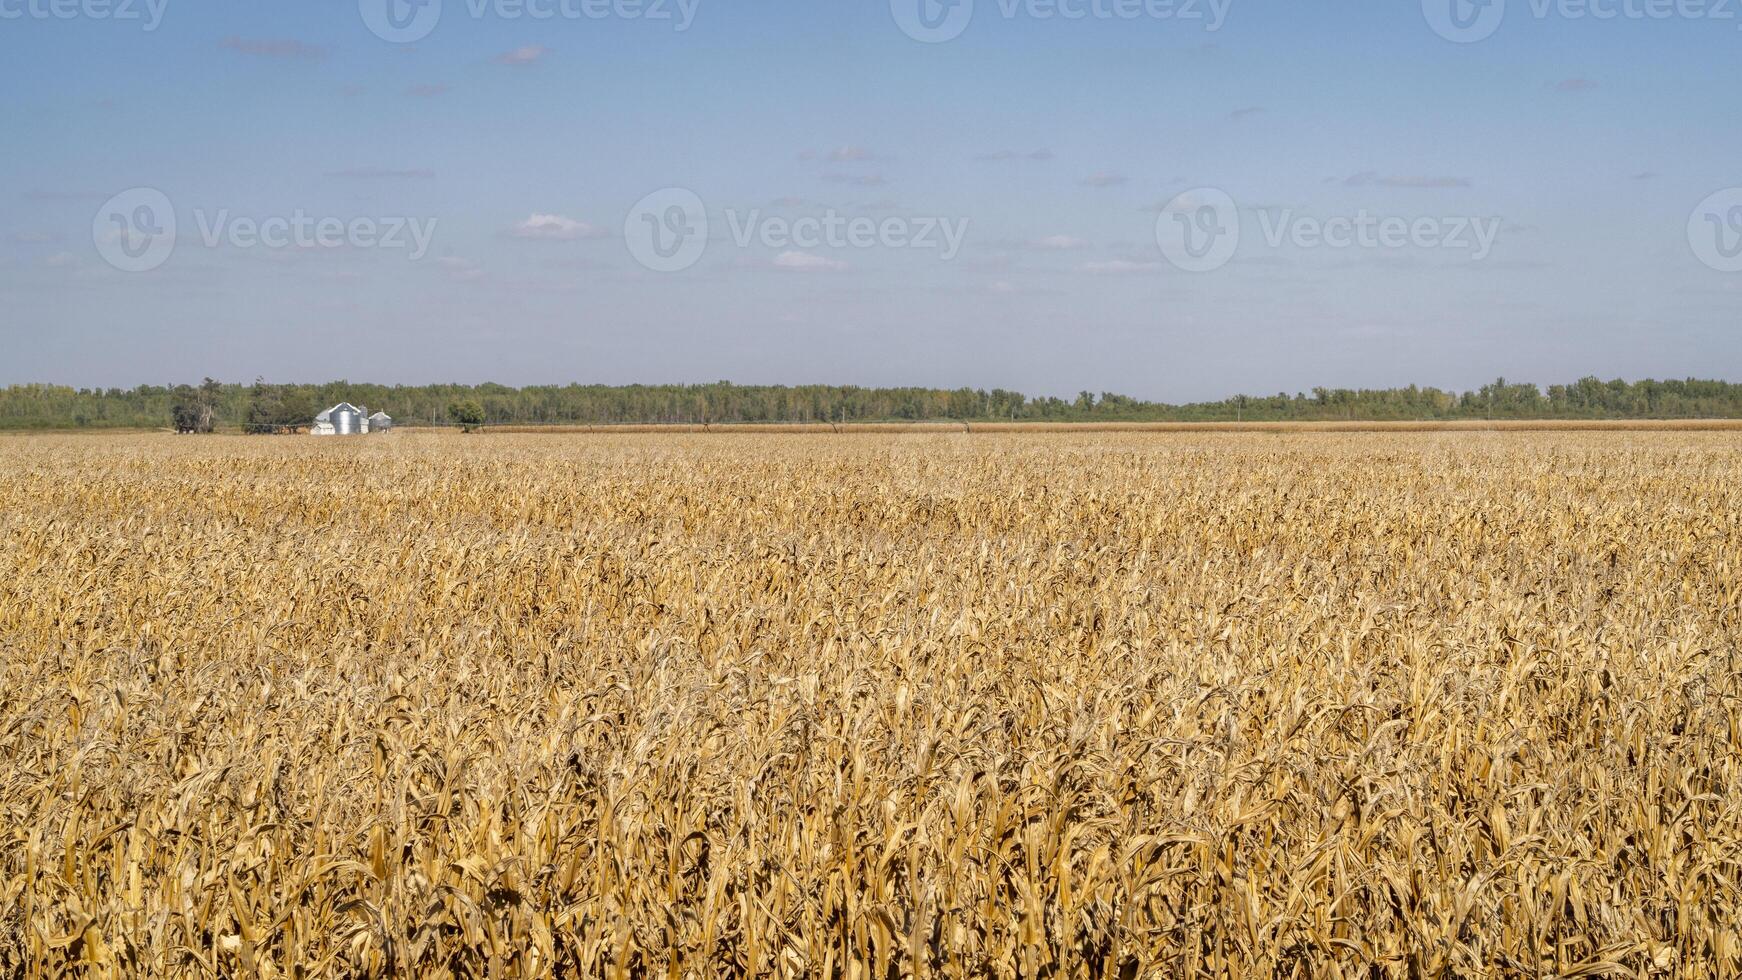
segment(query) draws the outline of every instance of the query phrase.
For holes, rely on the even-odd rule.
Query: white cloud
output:
[[[555,214],[533,214],[510,230],[511,237],[533,240],[569,241],[606,237],[606,231],[588,223]]]
[[[1081,237],[1066,235],[1053,235],[1030,243],[1031,247],[1043,250],[1076,250],[1090,247],[1092,243]]]
[[[1095,188],[1109,188],[1123,185],[1127,183],[1128,179],[1125,175],[1115,172],[1100,172],[1085,178],[1082,182],[1084,186]]]
[[[787,251],[776,257],[772,263],[775,268],[791,271],[808,272],[834,272],[847,270],[848,266],[846,262],[796,251]]]
[[[872,151],[862,146],[852,145],[845,145],[829,151],[826,158],[829,162],[840,163],[865,162],[878,159],[877,155]]]
[[[1471,181],[1467,178],[1452,176],[1391,176],[1372,171],[1366,171],[1341,180],[1344,186],[1353,187],[1375,186],[1404,189],[1467,189],[1471,187]]]
[[[468,282],[479,280],[486,274],[482,265],[472,260],[451,256],[446,256],[436,259],[436,264],[453,281]]]
[[[1190,213],[1212,202],[1196,191],[1187,191],[1167,201],[1159,202],[1147,210],[1162,214],[1173,213]]]
[[[1045,162],[1054,159],[1052,151],[1044,149],[1027,152],[1022,152],[1010,150],[1002,150],[988,153],[976,154],[975,160],[981,162],[1003,162],[1020,161]]]
[[[395,169],[375,167],[360,167],[326,172],[326,177],[369,180],[382,179],[408,179],[412,180],[433,179],[436,175],[434,171],[427,169]]]
[[[498,64],[514,66],[522,66],[534,64],[550,53],[550,49],[540,45],[534,44],[521,47],[501,54],[495,59]]]
[[[324,48],[295,39],[282,38],[274,39],[248,39],[229,35],[220,42],[222,47],[237,52],[265,58],[319,60],[327,55]]]
[[[1078,270],[1089,275],[1128,275],[1157,272],[1161,267],[1159,262],[1120,260],[1111,260],[1084,263]]]
[[[872,188],[885,186],[888,182],[881,174],[855,175],[847,175],[830,173],[823,176],[824,181],[839,184],[847,184],[855,186]]]

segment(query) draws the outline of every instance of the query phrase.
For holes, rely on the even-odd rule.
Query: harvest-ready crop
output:
[[[37,436],[0,438],[0,975],[1058,977],[1738,977],[1742,964],[1742,455],[1732,434],[1694,432],[438,436],[404,432],[366,440]]]

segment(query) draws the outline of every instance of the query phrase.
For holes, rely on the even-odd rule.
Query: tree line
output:
[[[1076,398],[1034,397],[1001,389],[868,388],[849,386],[748,386],[722,382],[698,385],[588,385],[509,387],[498,384],[389,386],[341,381],[323,384],[224,383],[208,378],[201,384],[98,389],[39,384],[0,386],[0,428],[174,428],[185,431],[290,431],[309,425],[316,413],[341,401],[390,413],[400,425],[551,425],[789,423],[909,421],[1126,422],[1155,421],[1374,421],[1504,419],[1742,418],[1742,384],[1719,381],[1603,381],[1593,378],[1547,387],[1503,380],[1460,394],[1429,387],[1359,390],[1316,388],[1310,393],[1239,396],[1216,402],[1173,405],[1108,393],[1081,392]]]

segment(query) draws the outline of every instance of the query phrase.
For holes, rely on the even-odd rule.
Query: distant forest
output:
[[[207,379],[204,384],[91,390],[35,383],[0,387],[0,429],[189,427],[197,430],[272,431],[307,425],[318,411],[341,401],[390,413],[400,425],[475,424],[476,417],[491,425],[684,423],[689,424],[920,421],[1134,422],[1139,421],[1363,421],[1497,419],[1663,419],[1742,418],[1742,384],[1703,380],[1625,382],[1588,378],[1571,384],[1542,387],[1499,380],[1476,391],[1457,393],[1418,387],[1378,390],[1315,389],[1310,393],[1240,396],[1217,402],[1177,405],[1147,402],[1116,394],[1083,392],[1074,399],[1031,397],[1005,390],[736,385],[732,384],[625,386],[574,385],[515,388],[492,384],[393,386],[340,382],[324,384],[230,384]]]

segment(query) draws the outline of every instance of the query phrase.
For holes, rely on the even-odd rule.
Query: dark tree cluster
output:
[[[1720,381],[1603,381],[1593,378],[1545,388],[1499,380],[1476,391],[1458,393],[1423,387],[1364,390],[1316,388],[1310,393],[1238,396],[1219,402],[1172,405],[1107,393],[1082,392],[1074,398],[1034,397],[1000,389],[865,388],[850,386],[748,386],[731,384],[602,386],[588,385],[509,387],[495,384],[387,386],[342,381],[325,384],[223,384],[208,378],[201,385],[145,386],[129,389],[80,389],[38,383],[0,387],[0,428],[164,427],[197,433],[223,429],[258,432],[300,431],[321,410],[340,401],[386,409],[402,425],[555,425],[898,422],[935,420],[1045,422],[1102,421],[1376,421],[1502,419],[1742,418],[1742,385]]]
[[[220,382],[208,377],[198,388],[183,385],[173,388],[173,401],[170,414],[173,426],[179,434],[205,434],[215,431],[225,388]]]

